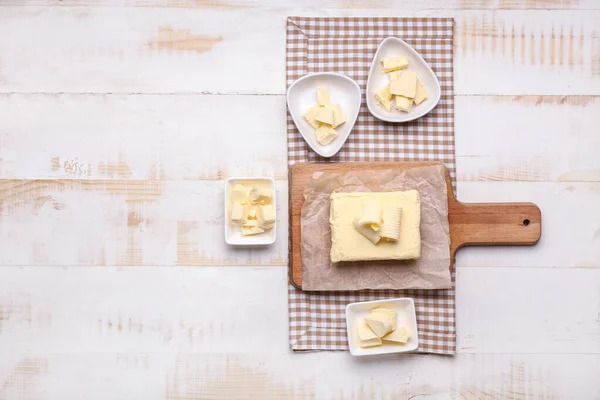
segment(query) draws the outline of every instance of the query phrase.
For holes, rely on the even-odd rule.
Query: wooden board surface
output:
[[[541,237],[541,211],[534,203],[463,203],[457,200],[453,194],[449,173],[445,169],[448,199],[448,214],[450,233],[450,256],[453,263],[457,249],[466,246],[505,245],[534,245]],[[393,169],[402,170],[441,164],[434,162],[369,162],[365,163],[305,163],[297,164],[290,168],[289,210],[290,214],[290,245],[289,264],[290,282],[298,288],[302,288],[301,222],[301,212],[304,201],[303,193],[305,185],[315,172],[344,173],[357,170],[378,170]]]

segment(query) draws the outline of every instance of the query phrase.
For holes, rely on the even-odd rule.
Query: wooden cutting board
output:
[[[453,263],[456,251],[461,247],[469,245],[533,245],[538,241],[541,235],[541,211],[534,203],[462,203],[455,198],[451,188],[451,182],[449,174],[446,169],[446,179],[448,190],[448,204],[450,236],[450,252]],[[304,200],[303,193],[305,184],[312,176],[314,172],[335,172],[344,173],[355,170],[407,169],[441,164],[436,162],[368,162],[366,163],[302,163],[294,165],[289,172],[290,191],[289,195],[290,217],[289,280],[296,287],[302,289],[301,229],[300,225],[301,211]]]

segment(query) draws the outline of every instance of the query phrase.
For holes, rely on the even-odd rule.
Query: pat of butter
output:
[[[363,319],[356,320],[357,326],[358,336],[360,343],[360,347],[371,347],[383,344],[382,343],[381,339],[375,334]]]
[[[401,70],[397,70],[399,71],[394,71],[389,73],[390,82],[399,78],[403,71]]]
[[[241,223],[244,219],[244,209],[245,207],[239,203],[234,203],[232,204],[231,215],[231,221],[235,223]]]
[[[413,104],[413,99],[407,98],[403,96],[395,96],[395,101],[396,107],[397,109],[405,112],[409,112],[412,108]]]
[[[267,205],[263,206],[260,206],[257,211],[257,219],[259,227],[265,229],[269,229],[273,228],[275,221],[275,213],[274,209],[272,205]]]
[[[364,320],[374,333],[380,338],[386,335],[395,329],[396,321],[395,315],[385,312],[380,311],[378,312],[371,312]]]
[[[248,200],[247,197],[248,192],[244,185],[240,184],[236,184],[233,188],[231,194],[231,200],[233,203],[246,204]]]
[[[389,90],[389,85],[379,91],[375,94],[376,99],[380,105],[389,111],[391,110],[391,106],[392,96]]]
[[[339,104],[337,104],[332,106],[334,110],[334,122],[332,127],[335,128],[346,122],[346,117],[344,112]]]
[[[318,143],[324,146],[330,143],[336,138],[338,134],[337,133],[331,126],[324,124],[317,129],[316,134],[317,139]]]
[[[416,94],[416,90],[417,82],[418,78],[416,72],[412,71],[404,71],[397,80],[393,80],[390,84],[390,93],[394,95],[398,95],[413,99]]]
[[[404,69],[408,67],[408,58],[404,56],[403,57],[389,58],[385,58],[381,61],[383,65],[383,71],[386,72],[392,72],[397,70]]]
[[[318,105],[322,106],[331,104],[330,103],[328,89],[319,87],[318,89],[317,87],[317,97]]]
[[[334,124],[334,110],[332,107],[328,106],[321,106],[317,112],[315,119],[320,122],[325,123],[331,126],[335,125]]]
[[[377,260],[384,260],[393,259],[397,260],[416,259],[420,257],[421,250],[420,222],[421,218],[419,193],[415,190],[386,192],[365,192],[331,193],[330,218],[332,245],[330,253],[331,262]],[[384,207],[388,204],[394,204],[402,208],[403,212],[400,227],[400,236],[401,240],[380,242],[375,246],[364,238],[354,227],[354,220],[361,214],[363,206],[369,200],[376,200]]]
[[[259,204],[264,205],[270,203],[272,195],[272,190],[264,188],[259,188],[255,186],[250,189],[249,196],[250,200],[252,204]]]
[[[244,216],[242,221],[242,225],[246,225],[248,226],[255,222],[258,205],[255,205],[251,204],[245,207]]]
[[[417,80],[416,93],[414,98],[414,102],[417,106],[418,105],[426,99],[427,99],[427,93],[419,80]]]
[[[410,338],[410,334],[408,330],[404,327],[397,327],[396,329],[382,338],[383,342],[391,342],[404,344],[407,343]]]
[[[247,236],[252,235],[259,234],[264,232],[264,229],[258,226],[257,221],[253,220],[255,221],[249,221],[241,227],[242,233],[243,236]]]
[[[308,121],[311,126],[312,126],[316,129],[318,128],[320,124],[315,118],[319,109],[319,105],[315,104],[304,114],[305,119]]]

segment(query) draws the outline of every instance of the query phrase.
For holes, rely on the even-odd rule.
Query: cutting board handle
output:
[[[451,247],[453,257],[456,250],[463,246],[488,245],[533,245],[538,241],[541,235],[541,212],[538,206],[532,203],[463,203],[458,201],[449,217],[451,229]]]

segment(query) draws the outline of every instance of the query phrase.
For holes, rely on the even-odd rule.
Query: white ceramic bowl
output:
[[[367,106],[372,115],[383,121],[400,123],[415,120],[429,113],[439,102],[441,95],[441,88],[438,80],[433,71],[423,58],[411,47],[407,43],[400,39],[393,37],[387,37],[380,45],[373,59],[369,73],[367,83],[366,96]],[[382,68],[381,59],[388,57],[399,57],[407,56],[409,61],[409,65],[408,69],[416,72],[420,81],[427,93],[428,97],[420,105],[413,105],[412,109],[406,113],[395,108],[394,99],[390,111],[379,105],[374,95],[389,83],[389,73],[385,73]]]
[[[346,306],[346,319],[348,339],[350,353],[354,356],[375,355],[384,354],[413,352],[418,348],[419,344],[415,306],[412,298],[398,298],[392,299],[352,303]],[[405,344],[384,343],[380,346],[365,348],[360,348],[357,327],[357,320],[366,317],[371,310],[379,307],[383,307],[395,310],[397,313],[397,327],[405,326],[411,334],[409,341]]]
[[[272,205],[276,211],[276,193],[275,180],[271,178],[259,177],[234,177],[226,180],[225,183],[224,208],[224,223],[225,227],[224,232],[226,243],[230,245],[268,245],[274,243],[276,239],[277,218],[272,229],[266,231],[260,234],[247,236],[243,236],[241,232],[241,226],[231,222],[231,194],[233,187],[237,184],[241,184],[248,186],[258,185],[272,189]]]
[[[361,103],[361,90],[357,83],[345,75],[334,73],[313,73],[305,76],[295,81],[289,88],[287,92],[287,102],[290,113],[300,133],[311,148],[318,154],[324,157],[332,157],[339,151],[347,139],[357,119]],[[317,143],[315,130],[304,117],[304,113],[317,103],[317,87],[324,87],[328,89],[331,103],[341,105],[347,119],[345,123],[336,128],[338,135],[332,142],[324,146]]]

